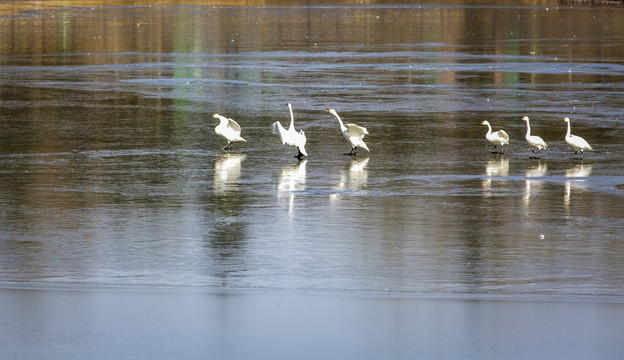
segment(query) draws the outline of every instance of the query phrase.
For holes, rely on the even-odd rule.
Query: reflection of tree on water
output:
[[[474,233],[467,234],[463,243],[464,249],[462,260],[464,268],[460,276],[460,281],[466,288],[469,293],[481,293],[485,275],[483,260],[484,245],[481,240],[483,236],[477,235],[479,231],[476,229]]]
[[[496,286],[496,278],[505,278],[507,269],[499,265],[507,247],[504,231],[510,222],[517,221],[517,197],[503,196],[492,196],[494,191],[500,189],[500,195],[508,195],[510,190],[507,185],[509,172],[509,157],[499,155],[491,155],[485,164],[482,182],[483,196],[467,197],[461,201],[461,206],[456,208],[452,226],[445,224],[448,234],[454,234],[453,239],[461,239],[458,262],[458,283],[467,293],[481,293],[489,291],[490,287]]]
[[[294,199],[296,191],[301,191],[305,189],[306,175],[306,166],[307,160],[298,161],[298,164],[282,168],[278,185],[278,201],[287,195],[288,197],[288,213],[292,216],[294,212]]]
[[[234,275],[245,270],[243,264],[245,244],[247,237],[247,224],[243,217],[248,206],[248,198],[242,193],[239,182],[241,171],[241,162],[245,159],[245,155],[237,154],[222,154],[216,158],[213,181],[213,195],[205,203],[207,225],[210,230],[206,245],[206,250],[209,255],[209,261],[207,265],[207,270],[210,276],[221,279],[222,283],[216,285],[223,285]]]
[[[340,196],[340,192],[344,190],[358,190],[366,185],[368,176],[367,166],[370,158],[359,159],[353,158],[349,164],[342,170],[340,183],[333,189],[339,191],[330,195],[330,200],[336,200]]]
[[[590,176],[592,171],[592,165],[585,165],[582,163],[578,163],[572,167],[567,169],[565,175],[567,179],[564,185],[565,190],[564,193],[564,204],[566,208],[569,206],[573,190],[578,193],[585,191],[587,186],[585,178]]]
[[[525,204],[529,206],[532,189],[533,186],[533,191],[537,190],[541,187],[542,181],[538,180],[532,180],[532,178],[537,178],[542,177],[546,174],[547,170],[547,166],[546,162],[540,160],[536,162],[533,162],[531,166],[527,167],[526,173],[525,188],[525,194],[523,198]]]
[[[490,196],[491,194],[493,177],[497,177],[498,176],[503,177],[508,175],[509,171],[509,161],[507,157],[499,156],[495,156],[490,158],[489,158],[486,164],[485,173],[486,177],[483,179],[482,184],[483,189],[486,190],[485,196]]]

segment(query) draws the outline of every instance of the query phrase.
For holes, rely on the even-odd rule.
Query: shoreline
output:
[[[272,359],[277,358],[329,358],[352,359],[465,358],[496,359],[502,357],[514,359],[566,358],[618,359],[624,355],[620,334],[624,331],[624,307],[623,303],[444,299],[316,294],[284,291],[225,291],[219,292],[167,291],[127,289],[104,289],[42,290],[4,287],[0,288],[0,305],[4,310],[0,316],[0,345],[6,357],[55,359],[102,358],[163,359],[175,356],[186,358]]]
[[[280,288],[258,287],[254,288],[236,287],[203,287],[142,284],[108,284],[86,283],[56,283],[34,282],[0,282],[0,292],[6,290],[59,291],[70,292],[112,292],[182,294],[186,293],[206,296],[258,294],[317,296],[348,297],[382,299],[430,300],[489,301],[550,302],[624,304],[624,296],[606,295],[521,293],[463,293],[459,292],[437,293],[395,291],[307,288]]]

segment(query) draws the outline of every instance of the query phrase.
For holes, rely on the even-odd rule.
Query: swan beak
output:
[[[328,112],[332,112],[334,110],[330,108],[327,109]]]
[[[530,119],[526,116],[525,115],[522,119],[522,120],[526,121]]]

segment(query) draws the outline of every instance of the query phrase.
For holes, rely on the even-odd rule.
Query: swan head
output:
[[[330,108],[326,110],[328,111],[328,112],[334,115],[337,115],[336,111],[333,109]]]
[[[567,117],[565,117],[564,120],[565,122],[569,122],[571,120]]]
[[[227,121],[227,120],[228,119],[223,116],[215,113],[212,117],[215,118],[217,118],[220,122]]]
[[[522,119],[523,121],[527,121],[528,122],[529,121],[529,117],[528,116],[524,116]]]
[[[485,125],[489,125],[489,122],[488,121],[484,121],[480,124]]]

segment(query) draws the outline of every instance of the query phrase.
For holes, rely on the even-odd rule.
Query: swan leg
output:
[[[540,159],[541,157],[541,152],[539,148],[537,153],[536,155],[535,150],[533,147],[532,152],[532,156],[530,156],[530,159]]]
[[[298,154],[294,157],[300,160],[305,156],[298,148]]]
[[[223,146],[222,150],[230,150],[232,146],[232,142],[229,142],[228,140],[228,144],[224,147]]]
[[[345,153],[344,155],[346,155],[355,156],[356,154],[357,147],[353,147],[349,153]]]
[[[574,159],[579,160],[581,160],[583,156],[583,151],[581,150],[577,150],[575,149],[574,153],[575,155]]]

